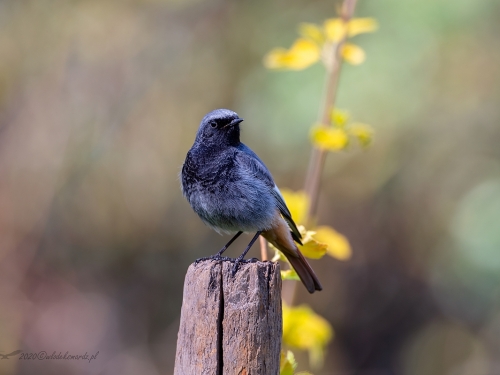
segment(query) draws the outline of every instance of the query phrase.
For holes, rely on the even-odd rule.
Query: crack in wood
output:
[[[223,375],[224,360],[223,359],[223,330],[224,308],[224,297],[223,280],[223,276],[222,272],[223,270],[223,266],[220,262],[220,281],[219,286],[220,290],[219,307],[219,311],[217,319],[217,375]]]

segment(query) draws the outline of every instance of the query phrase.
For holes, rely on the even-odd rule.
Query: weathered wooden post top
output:
[[[174,375],[279,375],[282,328],[281,285],[279,263],[265,262],[241,263],[234,277],[232,273],[233,263],[229,261],[207,260],[191,264],[187,272],[185,280],[180,325],[178,336]]]

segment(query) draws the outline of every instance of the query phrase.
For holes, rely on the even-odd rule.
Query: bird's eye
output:
[[[212,128],[216,128],[217,126],[216,122],[210,122],[210,124]]]

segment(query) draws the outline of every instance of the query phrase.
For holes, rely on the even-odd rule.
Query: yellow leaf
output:
[[[291,190],[287,189],[282,189],[281,193],[290,212],[293,220],[298,224],[303,223],[306,218],[307,212],[309,208],[309,199],[305,191],[301,190],[295,192]]]
[[[299,249],[305,257],[313,259],[320,259],[326,254],[327,250],[327,245],[323,243],[318,242],[314,237],[316,232],[312,231],[307,231],[304,226],[298,226],[299,231],[302,236],[302,241],[303,245],[297,245]]]
[[[341,54],[344,59],[348,62],[353,65],[358,65],[364,62],[366,57],[364,50],[359,47],[359,46],[349,43],[345,43],[342,47]]]
[[[348,24],[348,37],[352,37],[359,34],[366,33],[375,32],[378,28],[378,22],[373,18],[355,18],[350,20]]]
[[[325,20],[324,25],[324,32],[328,40],[337,43],[344,39],[346,36],[348,27],[344,21],[340,18],[334,18]]]
[[[301,23],[299,26],[299,34],[303,37],[309,39],[310,39],[319,45],[323,44],[325,40],[325,37],[321,29],[317,25],[310,23]]]
[[[286,49],[282,48],[275,48],[268,52],[264,58],[264,64],[266,68],[271,69],[275,69],[282,68],[285,63],[286,65],[287,59],[287,55],[288,51]]]
[[[344,127],[349,119],[350,116],[348,112],[335,108],[331,111],[331,119],[332,123],[333,123],[339,127]]]
[[[361,146],[365,147],[369,145],[371,143],[373,136],[373,130],[370,125],[365,124],[361,123],[356,123],[351,125],[350,130],[349,130],[353,136],[357,138]]]
[[[327,253],[331,256],[340,260],[346,260],[350,258],[352,254],[351,248],[349,243],[346,237],[336,231],[332,228],[327,226],[322,226],[317,228],[314,237],[317,241],[321,243],[326,244],[327,248]]]
[[[283,342],[287,345],[309,351],[310,359],[316,362],[315,365],[317,366],[322,362],[324,349],[333,336],[333,330],[330,324],[323,318],[315,313],[310,307],[303,305],[296,307],[290,307],[283,303]]]
[[[280,69],[301,70],[306,68],[318,61],[320,57],[320,49],[317,44],[311,40],[303,38],[299,38],[294,43],[289,50],[278,48],[272,50],[264,57],[264,65],[270,69]]]
[[[333,151],[338,151],[346,148],[349,142],[349,137],[345,130],[341,128],[335,128],[327,127],[319,125],[312,128],[311,131],[311,139],[314,145],[321,149]]]
[[[323,257],[326,253],[327,252],[327,248],[326,244],[323,244],[316,241],[309,241],[311,242],[304,243],[304,245],[297,245],[302,254],[306,257],[312,259],[319,259]]]
[[[302,236],[302,241],[303,245],[296,244],[303,255],[308,258],[313,259],[320,259],[326,254],[327,250],[327,244],[319,242],[315,238],[316,232],[312,231],[307,231],[304,226],[299,225],[298,229]],[[283,280],[299,280],[298,276],[294,270],[281,271],[281,275]],[[269,244],[271,248],[276,249],[275,254],[271,261],[275,262],[278,261],[284,261],[288,263],[288,261],[282,253],[271,244]]]
[[[352,37],[364,33],[374,32],[378,28],[378,24],[376,20],[372,18],[357,18],[350,20],[347,24],[340,18],[334,18],[328,19],[324,22],[324,32],[328,40],[337,43],[347,37]]]

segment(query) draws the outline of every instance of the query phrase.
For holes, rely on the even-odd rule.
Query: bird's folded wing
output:
[[[302,237],[296,225],[291,216],[291,214],[279,190],[274,181],[270,172],[260,158],[249,148],[245,145],[241,143],[238,148],[240,152],[236,152],[236,157],[240,165],[247,169],[257,178],[263,181],[271,188],[271,192],[276,201],[276,205],[284,219],[290,227],[293,239],[297,242],[302,245],[301,240]]]

